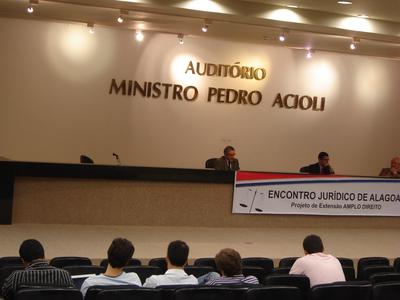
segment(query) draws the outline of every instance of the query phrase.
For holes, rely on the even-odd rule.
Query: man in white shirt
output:
[[[198,284],[197,278],[192,275],[188,275],[183,269],[187,262],[189,252],[189,248],[187,244],[182,241],[178,240],[170,243],[168,247],[166,261],[167,259],[168,269],[164,275],[152,275],[151,277],[147,278],[143,286],[145,287],[154,288],[161,285],[193,285]]]
[[[323,253],[324,249],[322,241],[320,237],[316,235],[309,235],[304,239],[303,244],[305,255],[297,260],[292,267],[289,274],[306,275],[310,280],[310,286],[312,287],[316,285],[336,282],[345,281],[344,273],[341,265],[338,259],[331,255]]]
[[[125,267],[132,256],[134,252],[134,248],[132,243],[129,240],[121,238],[115,238],[112,242],[108,250],[107,257],[108,255],[108,265],[105,273],[87,278],[83,283],[81,287],[81,291],[84,298],[87,291],[91,286],[108,285],[135,285],[140,286],[142,285],[139,277],[135,272],[125,273],[122,268]]]

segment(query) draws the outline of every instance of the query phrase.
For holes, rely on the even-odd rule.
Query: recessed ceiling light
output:
[[[298,6],[294,5],[287,5],[288,8],[298,8]]]
[[[357,17],[364,18],[369,18],[369,16],[364,14],[359,14],[361,15],[357,15]]]
[[[352,3],[352,1],[337,1],[338,4],[347,5],[351,5]]]

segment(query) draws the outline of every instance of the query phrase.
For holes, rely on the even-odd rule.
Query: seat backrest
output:
[[[130,300],[134,299],[147,300],[161,300],[161,291],[156,289],[139,288],[131,289],[112,289],[100,291],[97,296],[95,300]]]
[[[353,260],[349,258],[340,257],[336,258],[338,259],[342,266],[353,267],[354,269],[354,264]]]
[[[301,290],[302,299],[307,300],[309,296],[310,290],[310,281],[308,277],[303,275],[271,275],[273,276],[268,276],[265,281],[266,286],[292,286],[297,287]]]
[[[83,300],[82,294],[79,290],[70,288],[54,288],[44,287],[42,288],[29,288],[21,289],[17,291],[13,299],[16,300],[56,300],[54,299],[61,300]]]
[[[6,257],[1,257],[0,260],[0,268],[10,265],[14,265],[12,266],[19,265],[23,265],[23,263],[20,257],[18,256],[10,256]]]
[[[363,257],[365,258],[360,258],[357,265],[357,277],[358,279],[362,279],[362,277],[361,273],[362,273],[365,267],[372,266],[388,266],[389,264],[389,260],[385,257]]]
[[[372,291],[372,300],[398,300],[400,297],[400,283],[396,282],[392,282],[390,283],[380,283],[373,286]]]
[[[264,277],[266,277],[272,274],[274,269],[274,267],[273,260],[269,258],[259,257],[250,257],[248,258],[243,258],[242,261],[243,266],[249,266],[260,267],[264,269]]]
[[[249,289],[246,294],[246,300],[266,300],[271,299],[271,300],[275,299],[284,300],[301,300],[301,293],[300,289],[296,287],[282,286],[272,286],[268,287],[264,287],[260,288]]]
[[[194,263],[195,266],[209,266],[213,268],[215,272],[216,270],[217,272],[217,267],[214,258],[199,258],[195,260]]]
[[[361,276],[362,277],[357,279],[360,280],[369,280],[372,275],[380,273],[392,273],[394,272],[394,268],[391,266],[368,266],[363,269],[360,274]]]
[[[343,266],[342,264],[342,268],[345,276],[346,281],[354,281],[356,279],[355,276],[355,271],[353,267],[349,266]]]
[[[216,165],[217,158],[211,158],[207,160],[206,160],[205,164],[205,168],[213,168],[211,169],[215,168],[215,163]]]
[[[380,273],[372,274],[369,278],[369,279],[373,285],[380,283],[396,282],[400,283],[400,273],[394,272],[396,273]]]
[[[292,267],[295,262],[299,257],[285,257],[287,258],[282,258],[279,262],[279,268],[286,267]]]
[[[89,157],[85,155],[80,155],[80,163],[92,164],[94,163],[93,159],[92,159]]]
[[[176,290],[174,299],[177,300],[236,300],[243,300],[246,292],[249,289],[245,288],[240,288],[218,287],[194,287],[190,288],[184,288]]]
[[[22,270],[26,268],[22,265],[8,265],[1,268],[0,269],[0,287],[2,287],[4,283],[4,282],[13,272],[17,270]]]
[[[63,268],[65,270],[69,272],[71,276],[74,275],[94,274],[99,275],[97,274],[104,273],[106,269],[105,268],[101,266],[89,265],[85,265],[83,266],[67,266]]]
[[[152,258],[154,259],[150,259],[148,265],[150,266],[154,266],[160,268],[161,272],[164,273],[167,271],[167,263],[166,258]]]
[[[265,271],[263,268],[254,266],[244,266],[243,265],[242,272],[245,277],[249,276],[253,276],[257,278],[260,284],[264,284],[266,276],[265,275]]]
[[[92,265],[92,263],[90,259],[86,257],[66,256],[64,257],[56,257],[50,260],[49,264],[52,266],[59,268],[63,268],[67,266],[75,266]]]
[[[130,258],[127,264],[127,266],[141,266],[142,264],[140,260],[135,258],[131,258],[131,260]],[[100,262],[100,266],[105,267],[103,268],[107,268],[108,264],[108,259],[106,259],[108,258],[104,259]]]
[[[189,265],[184,267],[184,270],[187,274],[195,276],[197,278],[199,277],[207,274],[214,271],[215,270],[211,267],[207,266],[193,266]]]
[[[395,272],[400,272],[400,257],[396,258],[395,257],[393,265],[395,269]]]
[[[153,275],[158,275],[163,274],[159,267],[153,266],[128,266],[123,268],[125,272],[129,273],[132,272],[136,273],[139,277],[143,285],[146,280],[149,277]]]
[[[369,300],[371,295],[372,286],[371,284],[347,283],[336,283],[332,284],[326,284],[314,286],[311,291],[311,299],[314,300],[365,300]]]
[[[114,290],[133,289],[137,289],[141,287],[134,285],[99,285],[95,286],[90,286],[85,295],[85,300],[96,300],[99,293],[106,290]]]
[[[280,267],[278,268],[274,268],[274,271],[272,275],[288,275],[291,269],[291,267]]]

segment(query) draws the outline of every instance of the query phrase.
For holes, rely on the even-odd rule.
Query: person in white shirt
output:
[[[131,259],[134,252],[134,246],[129,240],[121,238],[117,238],[112,241],[107,253],[108,259],[108,265],[105,273],[87,278],[83,283],[81,287],[81,291],[84,298],[87,291],[91,286],[108,285],[131,285],[142,286],[141,281],[138,275],[134,272],[126,273],[123,271],[123,267],[125,267],[130,259]]]
[[[147,278],[143,286],[145,287],[152,288],[163,285],[198,285],[198,279],[192,275],[188,275],[183,269],[187,262],[189,252],[189,248],[187,244],[183,241],[178,240],[170,243],[168,247],[166,261],[167,259],[168,269],[165,274],[161,275],[153,275]]]
[[[345,281],[343,269],[338,259],[331,255],[323,253],[324,249],[322,241],[320,237],[316,235],[309,235],[304,239],[303,244],[305,255],[295,261],[289,273],[292,274],[304,275],[310,278],[310,286],[312,287],[316,285]]]

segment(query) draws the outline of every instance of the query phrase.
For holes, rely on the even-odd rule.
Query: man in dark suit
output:
[[[324,152],[320,152],[318,156],[318,162],[301,168],[300,171],[302,173],[316,174],[329,175],[335,174],[334,170],[333,169],[329,164],[329,157],[328,153]]]
[[[240,169],[238,159],[235,158],[236,153],[234,147],[230,146],[226,146],[224,150],[224,154],[225,155],[220,158],[216,159],[214,167],[216,170],[225,171],[236,171]]]

